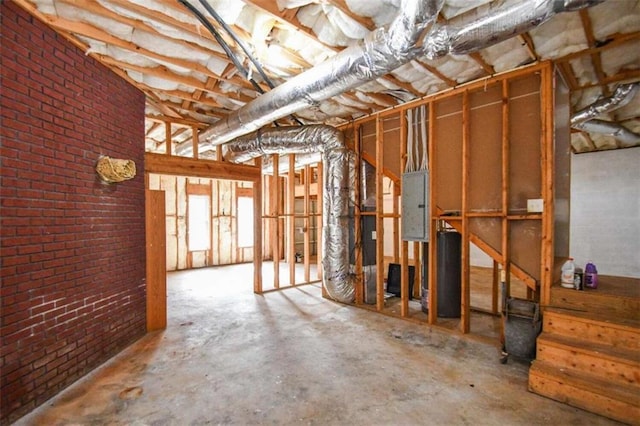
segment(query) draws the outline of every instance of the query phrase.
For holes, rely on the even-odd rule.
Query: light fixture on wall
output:
[[[136,168],[134,160],[116,159],[105,156],[101,156],[96,163],[95,170],[102,181],[106,183],[117,183],[134,178],[136,174]]]

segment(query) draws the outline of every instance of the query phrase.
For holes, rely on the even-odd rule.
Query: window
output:
[[[252,247],[254,243],[253,238],[254,238],[253,227],[253,198],[251,197],[241,196],[237,198],[237,206],[238,204],[237,213],[238,247],[242,248],[247,247]]]
[[[202,251],[210,249],[210,218],[209,197],[202,195],[188,195],[188,241],[189,251]]]

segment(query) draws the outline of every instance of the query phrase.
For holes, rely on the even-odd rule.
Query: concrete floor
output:
[[[527,389],[527,365],[510,360],[507,365],[500,364],[498,347],[365,310],[334,303],[321,298],[319,285],[313,284],[258,296],[252,293],[252,265],[238,265],[224,268],[212,268],[169,274],[169,324],[166,331],[149,334],[85,378],[19,421],[17,425],[59,425],[82,424],[137,425],[264,424],[371,425],[585,425],[611,425],[615,422],[530,393]]]

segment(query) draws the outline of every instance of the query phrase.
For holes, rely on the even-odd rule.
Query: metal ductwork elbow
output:
[[[618,123],[597,119],[598,116],[604,113],[611,112],[628,104],[640,89],[640,83],[632,83],[618,86],[613,95],[609,97],[601,99],[590,105],[576,112],[571,118],[571,127],[580,130],[587,132],[603,134],[613,136],[625,146],[634,146],[640,144],[640,135],[632,131]]]
[[[238,138],[223,146],[223,156],[228,161],[239,163],[267,154],[306,154],[321,152],[324,170],[323,177],[323,243],[322,248],[323,284],[330,297],[338,302],[349,303],[353,302],[355,295],[355,277],[349,273],[349,224],[348,212],[350,188],[349,179],[349,151],[345,144],[342,132],[330,126],[324,125],[312,125],[297,127],[285,127],[264,129]]]

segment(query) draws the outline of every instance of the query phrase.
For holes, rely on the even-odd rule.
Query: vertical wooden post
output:
[[[468,333],[470,329],[470,273],[469,258],[470,254],[469,231],[468,204],[469,181],[470,135],[470,117],[469,94],[465,89],[463,96],[462,123],[463,126],[462,139],[462,236],[461,259],[461,283],[462,287],[461,294],[461,319],[460,328],[463,333]]]
[[[549,305],[551,297],[550,293],[553,280],[554,264],[554,236],[555,200],[554,191],[555,173],[554,150],[554,133],[555,129],[554,116],[555,88],[553,71],[552,66],[548,65],[542,69],[541,78],[541,118],[542,132],[541,136],[542,170],[542,181],[541,185],[543,201],[542,227],[541,268],[540,275],[541,279],[540,288],[540,294],[536,295],[545,307]]]
[[[498,314],[498,299],[499,293],[498,289],[499,289],[500,278],[499,263],[494,260],[493,262],[492,287],[492,293],[491,291],[492,299],[492,306],[491,310],[493,314]]]
[[[288,225],[287,239],[288,243],[289,280],[289,285],[296,285],[295,270],[295,154],[289,154],[289,168],[287,182],[287,203]]]
[[[508,215],[509,211],[509,202],[510,180],[509,176],[510,168],[510,145],[509,128],[510,124],[509,119],[509,83],[506,78],[502,82],[502,153],[501,151],[502,160],[501,166],[502,180],[502,228],[501,237],[502,265],[504,273],[506,297],[510,295],[510,269],[509,234],[510,236]]]
[[[279,274],[280,270],[280,253],[279,242],[280,238],[279,225],[279,199],[280,195],[279,180],[279,154],[272,154],[273,175],[271,180],[272,184],[270,188],[270,214],[271,218],[270,220],[272,232],[270,236],[272,247],[273,270],[274,278],[274,288],[280,288],[280,282]]]
[[[304,202],[303,211],[304,217],[303,221],[304,225],[304,243],[303,247],[304,253],[303,252],[304,262],[304,282],[306,283],[310,282],[310,205],[310,192],[311,170],[311,166],[306,165],[304,169]]]
[[[400,238],[399,203],[399,198],[401,194],[400,185],[394,182],[393,185],[393,190],[392,194],[393,198],[393,217],[392,221],[393,225],[393,253],[394,263],[398,263],[400,255]]]
[[[199,143],[199,131],[197,126],[192,126],[192,144],[193,158],[198,160],[199,156],[199,151],[198,147]]]
[[[262,281],[262,258],[263,256],[262,249],[262,176],[261,174],[257,180],[253,182],[254,216],[254,246],[253,250],[254,282],[254,293],[261,294],[263,290]],[[261,161],[258,157],[255,161],[257,167],[261,168]]]
[[[165,138],[166,154],[170,156],[173,155],[172,148],[172,131],[171,126],[172,126],[170,122],[166,121],[165,124]]]
[[[154,191],[147,189],[145,193],[146,262],[146,313],[147,331],[151,331],[165,329],[167,324],[166,269],[166,229],[165,206],[165,191]]]
[[[323,172],[323,164],[322,161],[317,164],[317,175],[316,192],[317,196],[316,203],[316,219],[317,223],[316,228],[316,241],[317,263],[317,279],[322,280],[323,278],[323,201],[323,194],[324,186],[323,181],[324,177]]]
[[[437,175],[435,165],[436,144],[435,135],[436,118],[435,103],[432,102],[428,104],[429,112],[429,125],[428,129],[429,135],[428,154],[429,168],[430,172],[429,174],[428,191],[430,215],[429,227],[428,264],[428,323],[432,325],[437,323],[437,273],[436,266],[437,244],[437,204],[436,183]]]
[[[362,200],[362,196],[361,192],[362,186],[361,181],[362,161],[362,154],[361,127],[358,125],[354,128],[355,138],[354,142],[356,155],[354,176],[355,174],[354,196],[355,200],[354,207],[354,237],[355,245],[354,250],[356,282],[355,283],[355,303],[358,305],[364,303],[364,287],[366,284],[363,272],[363,260],[361,243],[362,239],[362,218],[361,214]]]
[[[378,312],[384,310],[384,243],[383,214],[384,202],[383,195],[384,191],[383,184],[383,167],[384,163],[383,146],[383,126],[382,119],[376,115],[376,268],[377,272],[376,275],[377,280],[376,285],[376,304]]]
[[[407,161],[407,130],[406,111],[400,111],[400,172],[404,173]],[[408,288],[408,282],[409,278],[408,269],[408,241],[402,240],[401,245],[400,260],[401,258],[401,289]],[[409,315],[408,300],[405,302],[404,297],[401,301],[401,316],[405,317]],[[402,187],[402,181],[401,179],[399,186],[398,194],[401,195],[405,188]],[[394,214],[398,214],[397,206],[394,202]],[[398,238],[396,234],[396,227],[394,223],[394,238]]]

